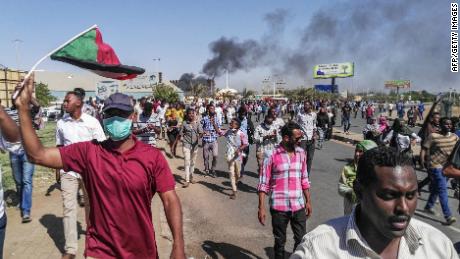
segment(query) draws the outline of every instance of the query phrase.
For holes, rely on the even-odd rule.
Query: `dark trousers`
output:
[[[7,218],[6,211],[0,220],[0,259],[4,258],[3,257],[3,251],[5,236],[7,222]]]
[[[306,153],[307,163],[307,168],[308,176],[310,176],[312,164],[313,159],[315,150],[315,141],[313,140],[302,140],[300,144],[300,147],[304,149]]]
[[[285,254],[286,232],[288,224],[290,221],[292,232],[293,230],[295,244],[294,251],[300,242],[302,238],[306,233],[306,222],[307,218],[306,213],[304,208],[295,212],[285,212],[277,211],[272,209],[271,211],[273,232],[275,240],[274,249],[275,255],[275,259],[285,259]]]

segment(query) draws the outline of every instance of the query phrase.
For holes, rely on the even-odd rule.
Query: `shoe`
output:
[[[210,172],[210,176],[214,178],[217,176],[215,170],[211,170]]]
[[[447,218],[445,224],[446,225],[451,225],[457,221],[455,217],[451,216]]]
[[[32,221],[32,217],[31,219],[30,215],[24,215],[22,218],[22,223],[28,223]]]
[[[437,214],[437,212],[432,208],[425,208],[424,211],[427,215],[428,214],[436,216]]]
[[[232,196],[231,194],[229,198],[234,200],[235,198],[236,200],[236,192],[233,192]]]
[[[80,207],[85,207],[85,203],[83,195],[78,194],[77,197],[77,201]]]
[[[210,171],[206,170],[204,172],[204,177],[208,177],[209,176],[209,172]]]
[[[190,183],[195,184],[197,183],[193,178],[190,182]]]
[[[60,258],[65,259],[73,259],[77,257],[73,254],[66,253]]]
[[[186,188],[189,187],[189,182],[185,182],[187,183],[183,184],[182,188]]]

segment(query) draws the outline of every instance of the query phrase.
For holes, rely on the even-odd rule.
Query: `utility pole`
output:
[[[16,39],[12,41],[14,43],[16,52],[16,65],[18,70],[20,70],[20,61],[19,44],[24,42],[20,39]]]

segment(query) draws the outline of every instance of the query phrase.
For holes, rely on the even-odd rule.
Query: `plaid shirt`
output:
[[[279,211],[297,211],[305,207],[305,201],[303,193],[303,190],[310,188],[307,171],[306,156],[304,151],[301,147],[296,147],[294,156],[290,157],[287,151],[281,146],[277,146],[271,155],[264,161],[264,165],[259,179],[259,183],[257,188],[259,192],[270,193],[270,208]]]
[[[207,115],[201,119],[201,124],[203,131],[204,134],[202,140],[205,143],[212,143],[216,141],[219,135],[214,128],[214,127],[209,116]],[[217,118],[217,116],[215,116],[215,121],[218,129],[220,129],[221,125],[220,121]]]

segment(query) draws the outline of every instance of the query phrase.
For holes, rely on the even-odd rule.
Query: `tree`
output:
[[[41,82],[35,85],[35,92],[36,98],[37,100],[40,105],[45,107],[50,105],[50,103],[57,100],[57,98],[51,94],[51,92],[48,87],[48,85]]]
[[[249,90],[246,88],[244,88],[242,94],[243,99],[248,99],[255,96],[255,91],[251,90]]]
[[[179,96],[177,92],[171,87],[164,84],[158,84],[155,88],[153,92],[155,99],[160,100],[164,100],[169,103],[174,103],[179,101]]]

